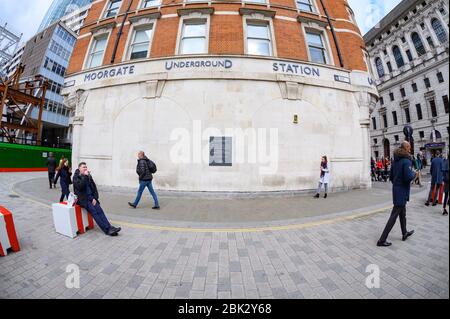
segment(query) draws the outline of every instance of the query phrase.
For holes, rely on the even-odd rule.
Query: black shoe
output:
[[[430,204],[431,203],[427,202],[426,201],[425,206],[429,206]]]
[[[407,232],[406,234],[402,236],[402,241],[406,241],[407,238],[414,234],[414,230]]]
[[[432,207],[437,206],[438,203],[436,202],[435,202],[431,205],[434,206]]]
[[[120,233],[121,228],[116,228],[112,226],[111,227],[108,231],[107,234],[109,236],[118,236],[119,231]]]
[[[128,201],[129,206],[135,209],[136,209],[136,207],[133,203],[129,202]]]
[[[380,247],[388,247],[392,245],[392,243],[386,241],[382,242],[378,241],[380,242],[377,242],[377,246]]]
[[[313,197],[316,198],[320,198],[320,196],[321,195],[317,194]]]
[[[443,215],[446,216],[448,215],[448,211],[445,209],[444,208]]]
[[[326,195],[325,193],[324,198],[327,198],[327,194]]]
[[[151,208],[154,210],[160,210],[160,207],[158,206],[156,206]]]

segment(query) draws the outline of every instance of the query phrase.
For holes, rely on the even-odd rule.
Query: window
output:
[[[401,95],[403,98],[406,97],[406,93],[404,88],[401,88],[400,91]]]
[[[411,37],[412,40],[416,50],[417,54],[420,56],[424,55],[426,53],[425,48],[419,35],[417,34],[419,33],[414,32]]]
[[[446,114],[450,113],[449,112],[449,100],[448,95],[446,95],[442,97],[445,111]]]
[[[209,166],[232,166],[232,137],[210,137],[210,153]]]
[[[413,92],[417,92],[418,90],[417,84],[416,83],[412,83],[412,86]]]
[[[424,81],[426,88],[430,88],[431,86],[429,78],[425,78]]]
[[[384,128],[387,128],[388,126],[387,115],[385,114],[384,113],[382,117],[383,117]]]
[[[373,140],[375,145],[376,145],[378,141],[377,138],[374,138]]]
[[[399,135],[394,135],[394,138],[395,142],[399,142]]]
[[[311,32],[307,32],[306,35],[311,62],[326,64],[327,63],[326,52],[322,36],[320,33]]]
[[[130,46],[130,58],[131,60],[143,58],[147,58],[149,52],[152,35],[152,30],[153,26],[147,26],[147,27],[135,30],[133,36],[132,42]]]
[[[87,68],[92,68],[97,67],[102,65],[105,50],[107,41],[107,35],[103,35],[93,40],[87,64]]]
[[[406,43],[406,38],[405,37],[401,37],[401,39],[402,43]]]
[[[424,131],[419,131],[419,136],[422,140],[425,136]]]
[[[51,59],[47,57],[46,58],[44,64],[44,68],[58,75],[63,77],[65,74],[66,70],[67,69],[56,62]]]
[[[110,0],[110,1],[107,6],[107,8],[104,15],[105,18],[116,16],[119,12],[122,2],[122,0]]]
[[[269,24],[262,22],[247,22],[247,54],[256,55],[261,55],[268,56],[272,55],[272,51]]]
[[[313,12],[315,11],[314,6],[312,2],[312,0],[296,0],[296,4],[298,9],[302,11]]]
[[[374,117],[372,117],[372,121],[373,129],[376,130],[377,128],[376,118]]]
[[[143,0],[142,4],[142,8],[146,8],[153,7],[157,6],[161,4],[161,1],[159,0]]]
[[[432,115],[432,117],[437,117],[438,115],[436,105],[434,99],[433,99],[429,101]]]
[[[389,93],[390,99],[392,101],[394,101],[395,100],[394,93],[390,92],[392,93]]]
[[[393,118],[393,122],[395,126],[398,125],[398,120],[397,113],[398,112],[394,111],[392,113]]]
[[[375,61],[377,71],[379,78],[382,78],[385,74],[385,73],[381,59],[382,58],[377,57]]]
[[[396,63],[398,68],[400,68],[404,65],[404,61],[400,50],[398,46],[394,46],[393,48],[393,52]]]
[[[384,98],[382,97],[380,97],[380,105],[383,106],[384,104]]]
[[[349,14],[350,19],[353,23],[357,24],[356,18],[355,15],[353,11],[350,7],[347,7],[347,10]]]
[[[410,123],[411,121],[410,112],[408,107],[407,107],[404,109],[405,113],[405,118],[407,123]]]
[[[405,51],[408,58],[409,62],[413,61],[413,57],[410,50],[409,49]]]
[[[440,21],[436,18],[433,18],[431,22],[432,27],[438,39],[441,43],[445,43],[447,40],[447,35]]]
[[[416,104],[416,108],[418,120],[422,120],[423,119],[423,115],[422,111],[421,104]]]
[[[390,62],[387,62],[386,64],[390,73],[392,73],[393,70]]]
[[[437,78],[439,82],[439,83],[443,83],[444,81],[443,75],[442,72],[438,72],[437,74]]]
[[[207,28],[205,20],[193,20],[191,21],[185,21],[183,25],[180,50],[180,54],[196,54],[207,53]]]

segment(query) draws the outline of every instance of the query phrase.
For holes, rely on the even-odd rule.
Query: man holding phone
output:
[[[96,185],[87,167],[87,163],[81,162],[73,177],[73,181],[74,191],[78,198],[77,204],[86,209],[92,216],[98,225],[107,236],[117,236],[121,229],[120,227],[116,228],[110,224],[101,206],[100,207],[99,197]]]

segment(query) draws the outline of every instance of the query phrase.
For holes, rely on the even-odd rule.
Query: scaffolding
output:
[[[5,25],[0,24],[0,76],[3,71],[2,71],[8,62],[12,60],[13,56],[16,51],[23,34],[16,33],[9,28],[7,23],[3,24]]]
[[[20,64],[14,74],[8,79],[0,79],[0,109],[1,113],[0,124],[0,141],[5,141],[11,143],[41,145],[42,133],[42,116],[48,82],[40,75],[31,80],[21,82],[20,79],[23,73],[25,67]],[[32,119],[32,113],[37,108],[37,119]]]

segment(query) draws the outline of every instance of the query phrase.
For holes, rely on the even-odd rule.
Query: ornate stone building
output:
[[[420,149],[424,150],[429,159],[437,149],[448,153],[449,137],[449,96],[448,92],[449,78],[448,70],[449,66],[449,14],[448,1],[438,0],[434,1],[404,0],[395,8],[374,28],[367,33],[364,37],[370,57],[372,71],[375,76],[380,98],[371,119],[371,142],[372,156],[376,158],[392,156],[394,150],[404,139],[403,128],[409,124],[414,130],[414,152],[417,153]]]
[[[136,152],[144,149],[159,166],[155,184],[159,189],[189,191],[224,191],[247,192],[274,191],[309,191],[317,186],[321,156],[328,155],[332,174],[331,187],[336,190],[371,186],[369,136],[370,114],[378,97],[374,83],[368,71],[368,56],[351,8],[345,0],[259,0],[247,1],[115,0],[100,0],[94,2],[78,38],[68,71],[64,92],[73,111],[73,163],[88,162],[99,184],[122,186],[136,186]]]

